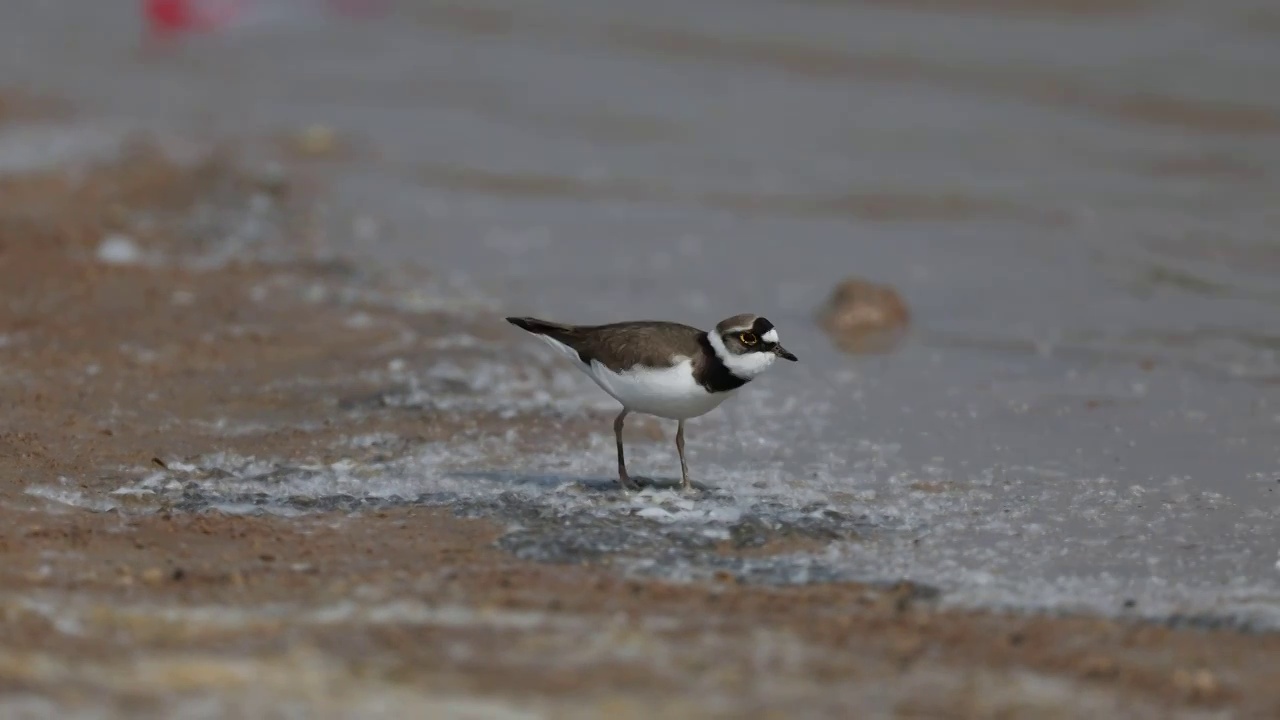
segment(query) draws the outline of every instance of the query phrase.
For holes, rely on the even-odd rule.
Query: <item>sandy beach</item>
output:
[[[145,40],[131,0],[86,5],[16,2],[0,8],[0,708],[4,718],[369,718],[784,717],[931,718],[1267,718],[1280,716],[1280,557],[1277,553],[1280,331],[1274,199],[1280,189],[1280,69],[1274,12],[1250,2],[668,2],[390,3],[382,15],[326,21],[300,14],[161,44]],[[694,496],[666,488],[680,470],[669,423],[637,415],[626,426],[630,470],[657,482],[630,496],[615,486],[612,401],[549,350],[501,320],[514,313],[582,323],[655,317],[706,326],[740,311],[768,315],[800,362],[776,368],[686,431]]]
[[[1280,643],[1275,635],[1115,620],[937,609],[934,589],[905,582],[882,586],[843,582],[777,586],[724,570],[708,582],[678,583],[628,576],[616,561],[645,551],[580,552],[556,562],[525,560],[503,548],[506,535],[553,533],[557,519],[523,507],[501,510],[398,497],[333,497],[335,507],[257,514],[211,507],[194,481],[169,489],[170,478],[198,475],[201,456],[267,457],[279,468],[371,463],[415,444],[522,429],[521,442],[537,445],[539,432],[582,439],[607,427],[607,414],[558,420],[526,411],[505,416],[465,409],[428,412],[376,400],[396,392],[373,368],[432,360],[440,339],[461,333],[510,344],[493,317],[394,308],[398,291],[345,266],[306,259],[259,261],[248,255],[220,267],[202,267],[187,224],[195,216],[263,214],[286,226],[300,221],[309,202],[285,180],[245,174],[226,159],[177,163],[145,144],[108,163],[69,175],[61,171],[12,176],[4,181],[0,254],[4,336],[3,532],[3,652],[0,663],[4,713],[18,718],[56,707],[62,717],[208,716],[417,717],[782,716],[801,706],[806,717],[865,717],[1266,717],[1280,710],[1273,670]],[[818,551],[830,538],[766,530],[699,550],[726,560]],[[101,238],[127,238],[136,254],[112,256]],[[117,492],[150,477],[153,491]],[[144,236],[132,222],[141,216],[155,220]],[[615,493],[604,483],[578,492]]]

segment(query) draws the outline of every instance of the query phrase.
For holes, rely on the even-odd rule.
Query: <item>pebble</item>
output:
[[[1216,675],[1212,671],[1205,669],[1193,670],[1177,669],[1173,676],[1173,685],[1187,698],[1194,701],[1210,702],[1220,698],[1222,690]]]
[[[143,258],[142,250],[132,238],[124,234],[113,233],[104,237],[97,248],[97,257],[100,262],[111,265],[127,265],[138,264]]]
[[[910,323],[910,313],[904,300],[894,288],[851,276],[837,285],[817,313],[817,322],[840,350],[854,354],[867,354],[889,352],[900,342]]]
[[[1085,678],[1101,679],[1114,678],[1118,673],[1118,666],[1114,659],[1106,656],[1093,655],[1085,658],[1080,664],[1080,672]]]
[[[293,144],[297,151],[303,154],[315,157],[330,155],[335,149],[337,144],[337,137],[335,132],[332,128],[322,125],[314,124],[306,127],[297,132],[293,139]]]

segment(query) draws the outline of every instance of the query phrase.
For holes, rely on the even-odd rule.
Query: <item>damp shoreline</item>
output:
[[[264,712],[282,705],[354,713],[416,706],[430,692],[442,712],[571,716],[615,708],[757,715],[804,698],[815,715],[839,716],[851,701],[881,712],[1038,712],[1065,706],[1151,717],[1189,717],[1211,710],[1259,711],[1279,703],[1267,667],[1279,641],[1275,632],[1206,618],[1166,616],[1158,620],[948,608],[947,589],[887,576],[871,583],[834,572],[844,548],[891,534],[908,540],[921,529],[833,509],[830,499],[778,492],[784,475],[739,485],[718,476],[698,498],[658,488],[627,497],[607,475],[587,473],[574,451],[608,460],[607,410],[535,353],[526,369],[497,365],[522,349],[502,337],[499,320],[469,307],[448,311],[448,290],[425,310],[360,272],[333,273],[307,257],[306,247],[197,271],[183,270],[192,217],[288,225],[312,199],[275,180],[269,204],[255,175],[226,160],[177,163],[160,151],[142,149],[88,170],[66,185],[61,174],[10,177],[8,213],[37,197],[60,210],[33,221],[49,242],[5,249],[23,260],[0,264],[7,295],[5,326],[21,328],[0,351],[10,418],[0,440],[4,626],[0,678],[18,689],[8,708],[47,707],[74,718],[87,696],[108,713],[174,713],[206,706],[225,714]],[[636,464],[659,469],[672,461],[661,423],[635,422]],[[558,409],[543,388],[564,386]],[[149,217],[149,235],[128,224]],[[124,236],[137,252],[118,252]]]
[[[677,3],[637,6],[538,0],[517,7],[405,3],[359,24],[284,22],[153,46],[140,42],[135,3],[107,0],[87,6],[13,2],[0,13],[0,405],[0,686],[0,713],[65,717],[333,715],[372,717],[768,716],[802,707],[815,716],[981,716],[1270,717],[1280,713],[1275,683],[1280,604],[1275,386],[1280,375],[1280,253],[1272,239],[1280,162],[1276,19],[1247,2],[1047,2]],[[802,362],[775,369],[686,430],[691,472],[706,490],[687,498],[663,487],[679,471],[669,422],[628,419],[629,466],[658,486],[625,496],[613,481],[612,401],[574,370],[500,319],[518,313],[580,323],[657,317],[705,327],[741,311],[767,315]],[[834,288],[893,289],[879,316],[822,312]],[[854,323],[901,324],[890,348],[831,336]]]

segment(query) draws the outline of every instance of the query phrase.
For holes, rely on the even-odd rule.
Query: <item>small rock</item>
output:
[[[1206,669],[1192,670],[1180,669],[1174,672],[1173,680],[1174,686],[1191,701],[1211,702],[1221,697],[1221,686],[1215,674]]]
[[[1114,659],[1104,656],[1088,656],[1080,664],[1080,672],[1083,677],[1095,679],[1107,679],[1115,677],[1118,672],[1118,667]]]
[[[131,237],[121,234],[109,234],[102,239],[97,250],[97,257],[100,262],[111,265],[130,265],[140,263],[143,257],[142,250]]]
[[[328,155],[333,152],[337,144],[337,136],[333,129],[323,125],[313,124],[304,128],[293,137],[293,144],[296,150],[302,154],[315,157]]]
[[[141,576],[143,581],[149,584],[154,585],[158,584],[164,580],[165,574],[161,568],[155,567],[151,567],[144,571]]]
[[[910,313],[904,301],[894,288],[857,278],[848,278],[837,285],[817,314],[817,322],[838,348],[845,352],[857,354],[884,353],[894,348],[905,334],[910,322]]]
[[[884,598],[896,612],[904,612],[912,608],[915,603],[921,601],[928,602],[936,599],[940,594],[936,588],[907,580],[901,580],[886,588]]]

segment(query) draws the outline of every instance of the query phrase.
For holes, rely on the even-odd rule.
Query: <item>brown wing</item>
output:
[[[682,324],[658,321],[635,321],[592,326],[574,326],[528,318],[508,318],[508,321],[532,333],[546,335],[572,348],[583,362],[589,364],[595,359],[617,373],[637,366],[660,367],[670,365],[672,356],[698,357],[701,350],[699,338],[703,331]]]

